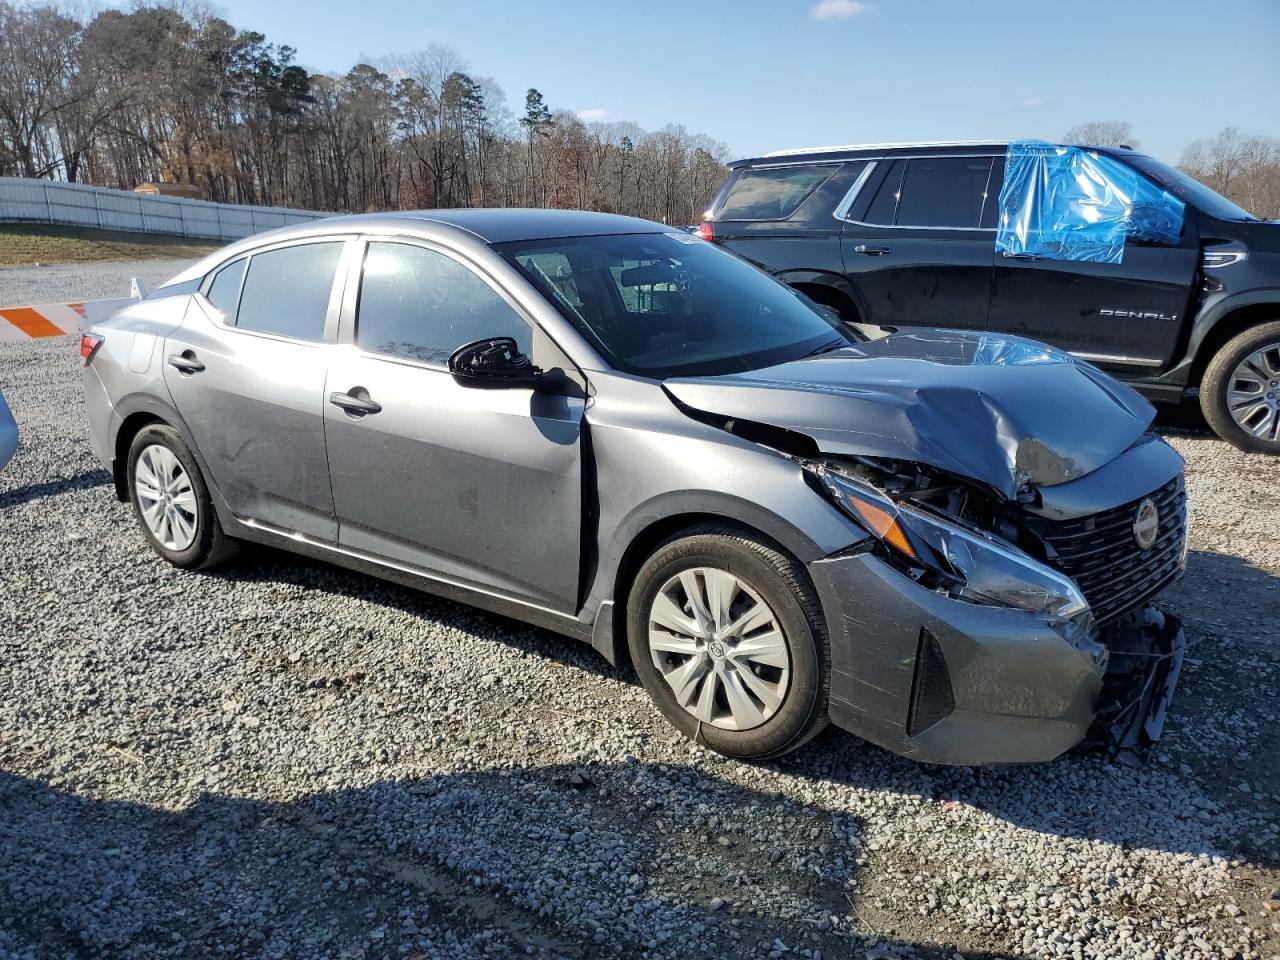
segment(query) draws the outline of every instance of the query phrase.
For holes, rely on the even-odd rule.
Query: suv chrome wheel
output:
[[[135,470],[134,487],[142,519],[151,533],[162,546],[172,551],[185,551],[195,541],[198,531],[198,519],[197,506],[191,480],[179,460],[169,448],[160,444],[151,444],[143,449],[137,460]]]
[[[649,612],[648,643],[652,662],[680,706],[700,721],[725,730],[744,731],[761,725],[777,712],[786,698],[790,674],[790,653],[776,614],[758,593],[732,573],[709,567],[697,567],[679,572],[667,580],[655,596]]]
[[[1280,342],[1266,344],[1248,355],[1235,366],[1228,384],[1227,401],[1231,416],[1240,427],[1255,437],[1264,440],[1280,440]]]

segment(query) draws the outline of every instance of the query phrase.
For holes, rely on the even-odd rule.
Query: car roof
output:
[[[947,141],[896,142],[805,147],[774,151],[759,157],[745,158],[729,164],[733,169],[744,166],[767,166],[814,161],[835,161],[849,159],[877,158],[905,153],[927,152],[932,154],[949,153],[963,156],[1004,152],[1010,144],[1009,140],[959,140]],[[1124,147],[1101,147],[1078,144],[1072,144],[1110,154],[1117,153],[1132,154],[1131,149]]]
[[[415,221],[452,226],[460,229],[489,244],[517,241],[617,234],[670,232],[673,228],[651,221],[613,214],[574,210],[519,208],[471,208],[398,211],[385,213],[328,218],[313,224],[327,232],[349,225],[358,229],[366,225],[392,226],[398,222]]]
[[[517,208],[473,208],[466,209],[413,210],[353,215],[338,215],[291,225],[251,235],[229,244],[191,265],[162,286],[170,286],[202,277],[216,266],[240,255],[273,243],[361,232],[388,234],[419,232],[427,236],[442,229],[453,234],[456,239],[485,244],[585,236],[672,232],[679,229],[647,220],[612,214],[572,210]]]

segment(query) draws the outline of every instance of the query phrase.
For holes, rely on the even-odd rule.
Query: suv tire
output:
[[[151,549],[174,566],[186,569],[204,569],[215,565],[236,554],[236,545],[222,530],[208,490],[194,457],[178,432],[166,424],[151,424],[140,430],[131,443],[127,463],[128,491],[135,516]]]
[[[1246,329],[1223,345],[1209,363],[1201,383],[1200,400],[1205,419],[1218,435],[1242,450],[1259,453],[1280,454],[1280,321],[1273,321]],[[1258,403],[1250,405],[1247,398],[1256,392]]]
[[[826,629],[817,597],[802,566],[776,548],[728,525],[705,525],[686,530],[658,546],[639,571],[630,594],[627,615],[628,650],[643,685],[666,718],[685,735],[728,757],[755,760],[773,758],[799,748],[827,725],[831,657]]]

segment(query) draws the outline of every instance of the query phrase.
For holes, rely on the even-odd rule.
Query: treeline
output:
[[[1280,138],[1254,134],[1243,134],[1237,127],[1226,127],[1216,137],[1196,140],[1184,148],[1177,165],[1180,169],[1259,218],[1266,220],[1280,219]],[[1063,142],[1108,146],[1126,145],[1138,150],[1141,145],[1135,136],[1133,124],[1126,121],[1106,121],[1086,124],[1067,130]]]
[[[295,63],[296,51],[205,13],[154,7],[103,11],[84,23],[53,5],[19,6],[0,0],[0,175],[43,177],[128,188],[149,180],[193,184],[206,200],[352,212],[387,209],[474,206],[553,206],[620,212],[671,223],[695,223],[725,174],[726,145],[674,125],[649,133],[630,123],[585,122],[572,113],[550,109],[539,92],[530,88],[515,114],[494,81],[471,75],[458,55],[439,46],[404,61],[357,65],[344,76],[312,74]]]

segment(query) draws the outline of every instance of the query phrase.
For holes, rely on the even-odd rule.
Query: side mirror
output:
[[[520,351],[514,338],[504,336],[481,339],[460,347],[449,358],[448,367],[456,382],[463,386],[483,388],[537,387],[542,381],[543,371],[532,364],[529,358]]]

